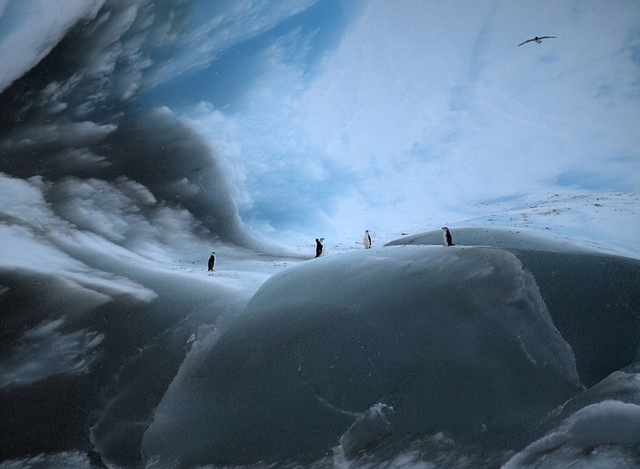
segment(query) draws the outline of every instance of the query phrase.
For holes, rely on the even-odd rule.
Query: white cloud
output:
[[[195,7],[203,9],[196,12],[204,19],[189,31],[174,31],[173,25],[168,25],[169,33],[164,42],[180,51],[173,58],[158,66],[149,78],[149,87],[162,82],[180,73],[204,68],[216,60],[228,48],[266,32],[284,20],[308,8],[318,0],[288,0],[270,3],[258,0],[219,3],[212,7],[207,1]]]
[[[117,189],[104,186],[104,181],[94,181],[84,184],[66,180],[59,187],[43,182],[41,178],[32,178],[28,181],[7,177],[0,172],[0,236],[6,249],[0,260],[0,268],[11,270],[19,269],[51,275],[86,291],[108,299],[123,295],[128,295],[140,301],[149,301],[157,296],[153,291],[124,276],[128,261],[135,265],[154,265],[153,261],[117,245],[114,241],[123,240],[126,234],[130,235],[129,242],[160,239],[164,241],[191,239],[187,228],[174,225],[168,235],[154,228],[143,218],[132,219],[126,215],[137,210],[135,200],[142,205],[150,203],[149,193],[131,181],[121,180],[119,185],[133,197],[125,196]],[[66,193],[66,200],[81,205],[69,218],[63,218],[67,211],[64,204],[58,209],[56,200],[49,204],[43,195],[53,190]],[[122,271],[114,273],[93,268],[78,259],[100,260],[97,264],[114,263],[123,265]],[[154,226],[160,226],[167,219],[172,220],[173,210],[167,209],[153,220]],[[78,203],[84,196],[95,199],[84,206]],[[103,231],[104,237],[81,229]],[[116,219],[119,210],[122,216],[121,220]],[[106,232],[109,227],[113,228],[113,233]],[[139,227],[134,223],[139,219]],[[74,222],[85,225],[79,227]]]
[[[464,191],[471,197],[534,189],[546,179],[579,162],[593,163],[612,147],[636,148],[639,141],[632,122],[640,118],[637,105],[632,120],[627,103],[616,110],[596,99],[593,72],[595,62],[599,61],[598,73],[613,79],[601,62],[631,71],[631,64],[614,56],[624,39],[622,24],[632,27],[633,19],[622,20],[627,12],[623,7],[600,30],[616,30],[613,40],[604,41],[608,46],[593,47],[570,38],[572,33],[588,39],[588,22],[555,33],[566,40],[540,45],[559,58],[548,65],[540,62],[545,53],[534,42],[531,49],[517,49],[509,20],[520,6],[516,4],[493,5],[479,4],[469,12],[431,2],[403,2],[401,7],[380,2],[371,2],[368,9],[346,34],[340,48],[326,63],[324,73],[319,76],[303,99],[308,131],[318,146],[324,142],[327,155],[354,167],[374,166],[385,173],[422,174],[425,185],[422,194],[443,197],[449,188]],[[536,14],[543,28],[555,29],[559,26],[543,26],[556,16],[569,16],[571,5],[560,6],[549,4],[549,9]],[[601,9],[589,12],[589,18],[598,17]],[[595,135],[588,133],[597,126],[600,131]]]
[[[79,169],[92,169],[109,167],[111,163],[107,161],[105,157],[97,154],[86,148],[68,148],[56,155],[50,158],[58,165],[72,171]]]
[[[106,0],[68,0],[52,2],[47,0],[14,0],[0,4],[0,29],[8,32],[0,35],[0,60],[2,64],[2,73],[0,73],[0,92],[4,91],[11,83],[29,70],[50,52],[64,36],[70,28],[80,21],[94,18]]]
[[[281,221],[270,218],[270,207],[286,207],[297,197],[333,221],[335,229],[354,230],[384,228],[390,231],[429,226],[475,216],[477,202],[517,194],[544,194],[557,191],[578,168],[601,176],[602,189],[640,191],[637,173],[640,143],[636,122],[640,121],[637,78],[640,72],[629,50],[640,12],[624,2],[613,8],[594,2],[567,3],[543,2],[537,5],[476,3],[472,6],[439,2],[406,1],[399,4],[373,0],[346,30],[336,50],[328,51],[311,72],[302,54],[284,53],[296,43],[285,36],[266,49],[260,58],[265,72],[246,93],[239,110],[202,109],[191,117],[224,158],[246,217],[251,209],[277,226]],[[558,39],[516,47],[523,39],[538,34],[557,34]],[[319,227],[327,227],[325,216],[313,216]],[[298,51],[307,47],[303,36],[297,36]]]
[[[4,140],[0,145],[0,148],[11,150],[23,148],[35,145],[42,145],[54,143],[66,146],[83,146],[105,137],[107,135],[117,129],[117,126],[112,124],[99,124],[90,121],[78,122],[72,122],[64,121],[59,123],[42,125],[38,124],[29,126],[25,126],[14,132],[9,139]]]

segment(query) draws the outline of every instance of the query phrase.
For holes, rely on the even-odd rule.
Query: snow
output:
[[[607,253],[622,256],[640,258],[640,242],[637,234],[640,230],[640,217],[637,209],[638,203],[638,194],[618,193],[600,193],[594,194],[575,193],[561,195],[555,194],[547,198],[524,199],[517,204],[496,203],[482,208],[490,213],[486,216],[449,223],[454,244],[487,245],[523,249]],[[389,244],[442,244],[442,235],[438,228],[437,234],[430,234],[426,237],[424,232],[393,241]],[[500,244],[495,240],[498,236]]]
[[[638,210],[639,194],[620,192],[574,192],[548,194],[544,197],[536,196],[524,197],[518,201],[498,202],[490,204],[478,204],[478,209],[486,211],[487,215],[452,224],[451,226],[500,227],[507,227],[545,239],[551,239],[563,242],[568,245],[626,256],[640,258],[640,214]]]
[[[560,429],[555,431],[530,445],[523,451],[514,457],[505,465],[503,469],[510,469],[534,467],[557,467],[571,462],[581,453],[589,454],[585,461],[578,462],[577,467],[599,467],[603,468],[626,467],[638,467],[640,460],[636,450],[640,447],[640,405],[611,400],[605,401],[582,408],[566,420]]]

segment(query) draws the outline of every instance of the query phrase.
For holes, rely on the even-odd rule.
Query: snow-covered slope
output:
[[[582,192],[551,194],[545,197],[526,197],[519,200],[512,199],[508,201],[477,205],[478,210],[487,214],[448,225],[452,227],[472,226],[477,227],[508,227],[525,232],[531,232],[533,236],[598,250],[610,253],[640,258],[640,196],[634,193]]]

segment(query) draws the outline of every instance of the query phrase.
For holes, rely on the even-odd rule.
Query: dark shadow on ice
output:
[[[269,279],[257,292],[238,319],[206,352],[186,358],[183,368],[196,358],[198,365],[176,379],[158,407],[143,441],[144,460],[162,465],[178,459],[180,468],[203,464],[248,464],[257,462],[314,461],[342,442],[355,444],[346,450],[352,455],[382,439],[400,441],[417,436],[442,432],[463,444],[479,444],[487,448],[514,448],[523,443],[522,434],[551,410],[582,390],[571,349],[553,325],[533,278],[511,252],[492,248],[412,246],[376,249],[323,258],[291,268]],[[390,410],[384,414],[374,411],[378,408]]]
[[[578,373],[583,384],[588,387],[598,382],[610,374],[630,364],[638,352],[640,345],[640,260],[613,255],[575,245],[569,240],[556,240],[539,237],[527,230],[520,230],[493,228],[459,228],[454,231],[455,242],[460,245],[483,245],[500,247],[514,253],[522,263],[524,268],[533,274],[543,299],[555,325],[574,351]],[[442,245],[441,232],[435,231],[414,235],[394,241],[388,245]]]
[[[0,383],[0,406],[2,410],[0,421],[0,460],[17,458],[32,454],[81,450],[98,452],[103,460],[111,466],[136,467],[140,464],[140,449],[143,435],[153,418],[153,412],[173,380],[188,351],[188,340],[200,324],[214,322],[219,314],[228,313],[236,302],[230,293],[214,286],[204,290],[201,285],[184,276],[144,274],[142,267],[135,277],[159,295],[146,301],[134,295],[122,294],[105,299],[104,295],[48,274],[36,274],[22,269],[0,270],[3,288],[0,298]],[[33,369],[33,351],[40,345],[50,347],[52,342],[48,337],[59,332],[60,340],[54,343],[64,353],[55,375],[43,374],[40,380],[31,373],[27,382],[23,369]],[[81,331],[104,337],[94,348],[80,349],[74,341]],[[35,327],[42,341],[29,348],[21,347],[25,337]],[[60,322],[58,328],[40,326]],[[41,352],[50,355],[54,350],[48,349]],[[92,362],[89,354],[99,354]]]

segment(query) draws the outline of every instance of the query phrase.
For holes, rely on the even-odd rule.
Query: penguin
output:
[[[443,234],[444,246],[453,246],[451,233],[447,227],[443,227],[442,230],[443,230]]]
[[[321,256],[324,252],[324,243],[323,245],[324,238],[320,238],[315,240],[316,242],[316,258]]]
[[[371,248],[371,238],[368,230],[366,230],[364,236],[364,245],[365,249],[367,249]]]
[[[210,272],[214,270],[216,260],[215,253],[216,252],[212,252],[210,257],[208,261],[208,271]]]

